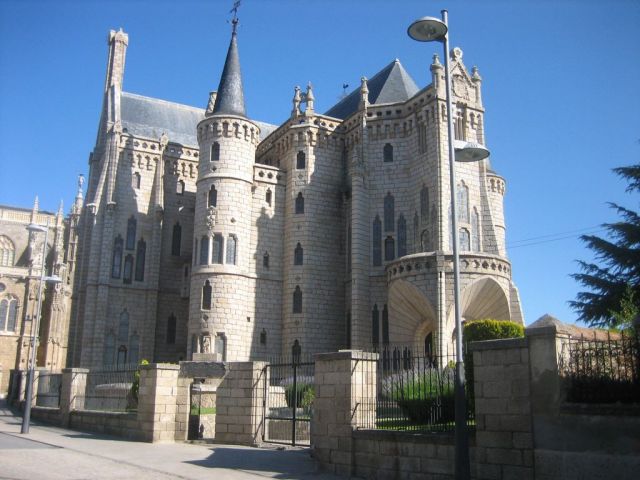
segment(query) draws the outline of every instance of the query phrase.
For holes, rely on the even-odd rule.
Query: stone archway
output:
[[[462,320],[467,321],[484,319],[511,320],[509,303],[507,295],[504,290],[494,278],[488,277],[482,277],[465,286],[461,292],[460,303]],[[451,305],[448,311],[447,320],[446,337],[452,339],[455,332],[455,323],[453,309],[453,305]]]
[[[437,316],[431,303],[417,287],[405,280],[395,280],[390,286],[388,296],[390,344],[410,345],[423,349],[426,335],[432,332],[437,335]]]

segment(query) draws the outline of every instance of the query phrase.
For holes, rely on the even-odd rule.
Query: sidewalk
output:
[[[21,419],[1,402],[0,407],[0,479],[34,479],[38,480],[59,479],[159,479],[254,480],[258,477],[282,479],[339,480],[334,475],[317,473],[315,463],[310,457],[308,449],[297,449],[255,448],[225,445],[155,444],[128,441],[105,435],[79,432],[48,426],[38,422],[32,422],[29,435],[20,434]]]

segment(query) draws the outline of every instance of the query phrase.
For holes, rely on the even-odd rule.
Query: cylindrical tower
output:
[[[250,243],[252,227],[250,202],[252,197],[253,168],[260,127],[246,118],[245,113],[235,28],[235,24],[214,107],[198,125],[197,132],[200,152],[194,224],[194,246],[189,323],[189,356],[217,360],[246,360],[251,357],[255,306],[255,277],[249,275]]]

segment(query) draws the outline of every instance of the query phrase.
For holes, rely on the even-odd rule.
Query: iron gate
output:
[[[314,382],[314,364],[311,357],[303,359],[294,353],[291,358],[276,360],[265,367],[264,397],[264,418],[263,441],[293,445],[310,445],[310,427],[313,401],[315,397]]]

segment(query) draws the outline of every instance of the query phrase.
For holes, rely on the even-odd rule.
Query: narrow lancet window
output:
[[[306,167],[306,156],[304,152],[300,150],[297,154],[296,163],[296,169],[305,169]]]
[[[296,286],[295,290],[293,294],[293,313],[302,313],[302,292],[299,286]]]
[[[294,252],[294,265],[303,265],[303,249],[300,243],[297,243],[297,245]]]
[[[389,191],[384,200],[384,228],[385,232],[393,232],[395,227],[394,198],[392,194]]]
[[[304,198],[302,192],[300,192],[296,198],[295,203],[295,213],[298,214],[304,214]]]
[[[388,143],[384,145],[383,150],[383,161],[388,163],[389,162],[393,162],[393,147],[394,146],[389,143]]]
[[[208,279],[204,285],[202,289],[202,310],[211,310],[212,300],[212,287]]]
[[[407,255],[407,239],[406,222],[404,217],[405,216],[401,214],[398,219],[397,231],[398,245],[398,257],[402,257]]]
[[[145,260],[146,254],[146,243],[144,239],[139,239],[137,246],[136,257],[135,280],[138,281],[144,281]]]
[[[211,150],[211,154],[210,161],[218,161],[220,158],[220,146],[218,142],[214,142],[212,145]]]
[[[381,221],[378,215],[376,215],[373,224],[373,263],[374,266],[382,266],[382,228]]]

